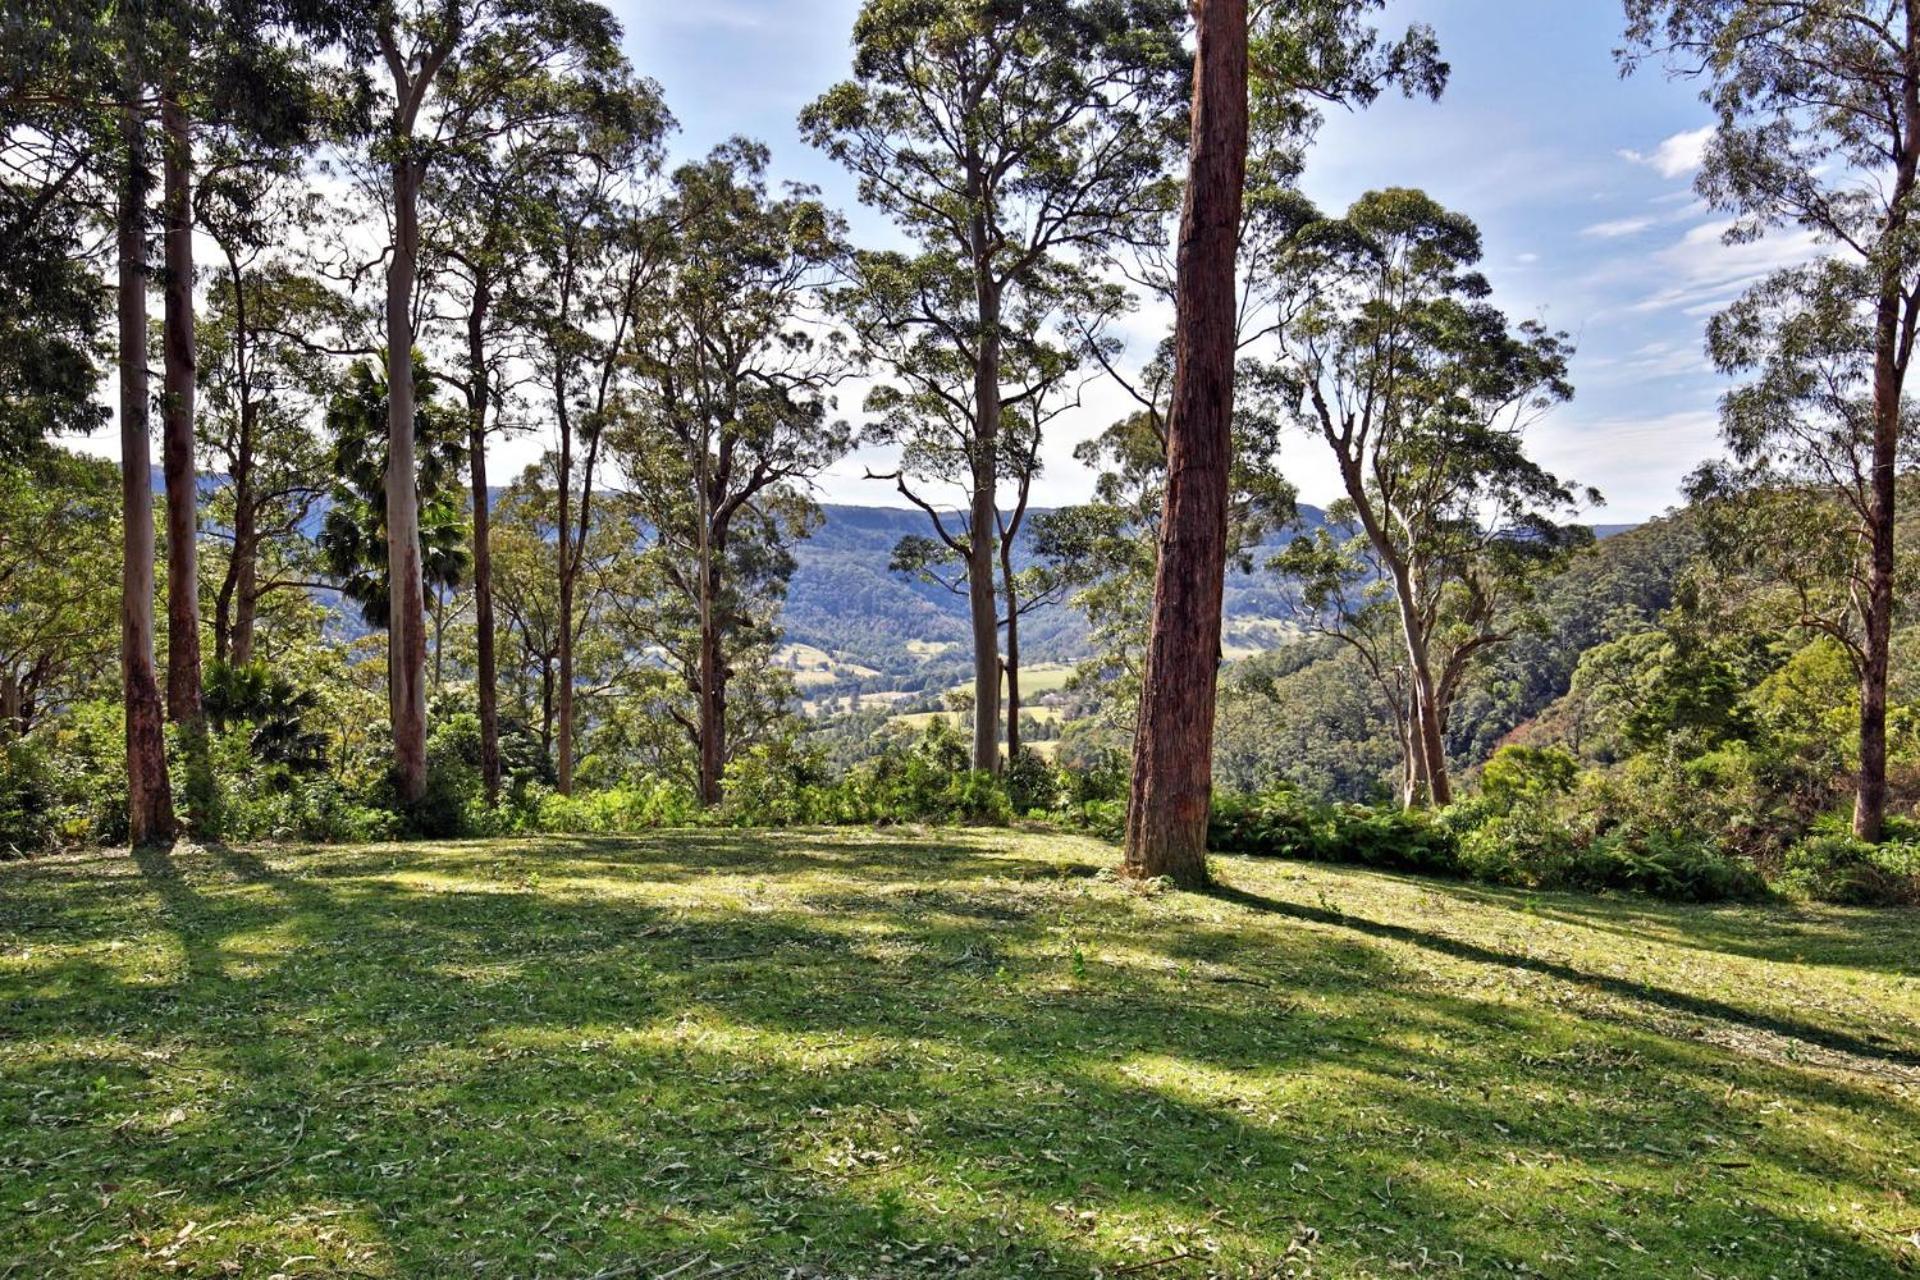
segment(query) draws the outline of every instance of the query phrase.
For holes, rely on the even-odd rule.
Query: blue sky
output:
[[[1691,191],[1692,162],[1710,118],[1692,86],[1647,70],[1622,80],[1611,53],[1620,38],[1617,0],[1391,0],[1385,23],[1430,22],[1453,69],[1452,84],[1439,104],[1385,98],[1366,112],[1332,114],[1308,164],[1305,188],[1323,207],[1338,209],[1368,188],[1416,185],[1480,223],[1497,301],[1515,317],[1537,317],[1574,335],[1576,399],[1536,428],[1536,455],[1566,477],[1601,488],[1608,500],[1600,520],[1643,520],[1673,503],[1683,474],[1716,451],[1715,403],[1722,386],[1700,355],[1704,319],[1758,274],[1808,253],[1805,237],[1784,231],[1755,246],[1721,246],[1721,219],[1700,206]],[[793,120],[801,105],[849,70],[848,37],[859,0],[616,0],[635,67],[659,81],[682,127],[674,150],[690,156],[737,132],[769,142],[777,176],[817,184],[850,218],[863,244],[890,240],[886,224],[857,206],[850,180],[798,139]],[[1062,422],[1049,451],[1044,500],[1053,503],[1085,498],[1091,480],[1070,458],[1071,443],[1098,430],[1122,408],[1119,396],[1095,391],[1082,411]],[[1293,440],[1281,459],[1309,502],[1332,496],[1332,475],[1310,439]],[[836,501],[886,502],[888,486],[859,479],[868,458],[857,455],[827,477],[824,496]],[[1141,318],[1129,336],[1143,353],[1157,337],[1158,315]]]

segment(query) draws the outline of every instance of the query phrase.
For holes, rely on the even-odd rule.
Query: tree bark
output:
[[[476,675],[478,710],[481,734],[481,770],[488,806],[497,804],[501,777],[498,728],[498,698],[490,551],[490,497],[486,467],[486,419],[490,404],[490,382],[485,355],[485,325],[491,297],[484,280],[476,278],[474,297],[468,320],[469,402],[469,459],[472,499],[472,543],[477,661]]]
[[[699,752],[699,790],[701,805],[709,808],[719,805],[723,798],[726,723],[725,688],[727,676],[718,630],[714,622],[710,604],[703,601],[699,659],[700,696],[698,726]]]
[[[974,657],[974,729],[973,768],[996,772],[1000,766],[1000,662],[998,650],[998,604],[994,588],[997,511],[997,445],[1000,411],[1000,297],[983,250],[986,234],[984,213],[975,209],[976,293],[980,319],[979,358],[975,372],[975,417],[973,446],[968,585]]]
[[[574,718],[572,621],[574,598],[573,556],[570,551],[571,517],[572,433],[563,377],[556,371],[556,413],[559,430],[557,549],[558,587],[558,684],[557,791],[562,795],[572,795]]]
[[[1860,670],[1860,764],[1852,826],[1855,838],[1874,843],[1882,839],[1887,801],[1887,691],[1894,603],[1896,478],[1905,377],[1910,354],[1911,328],[1903,335],[1902,322],[1912,323],[1910,308],[1897,267],[1885,269],[1876,303],[1873,400],[1874,425],[1868,518],[1869,559],[1866,598],[1863,609],[1863,659]],[[1904,41],[1908,57],[1900,91],[1901,133],[1883,243],[1905,237],[1909,206],[1920,174],[1920,76],[1912,70],[1915,51],[1920,48],[1920,5],[1906,5]]]
[[[154,617],[155,575],[149,420],[147,261],[145,202],[148,181],[145,129],[140,102],[146,85],[130,52],[120,124],[125,153],[117,205],[118,319],[123,519],[123,571],[121,619],[121,651],[131,843],[136,847],[171,838],[174,825],[162,722],[162,707],[154,663]]]
[[[390,613],[389,634],[389,696],[396,782],[402,802],[412,805],[424,797],[426,784],[425,609],[414,440],[415,398],[412,361],[413,333],[411,308],[417,273],[419,245],[418,194],[423,166],[411,156],[411,131],[393,140],[400,150],[391,166],[396,234],[387,278],[386,323],[389,394],[389,428],[386,498]]]
[[[1006,649],[1004,663],[1007,708],[1006,713],[1007,760],[1011,762],[1018,757],[1021,746],[1019,723],[1021,704],[1019,688],[1019,666],[1020,660],[1018,634],[1019,602],[1011,555],[1011,536],[1002,539],[1000,558],[1006,616]]]
[[[257,579],[259,544],[257,500],[249,492],[243,504],[237,497],[234,551],[237,563],[232,628],[229,644],[229,660],[235,667],[249,663],[253,655],[259,587]]]
[[[1851,826],[1856,839],[1877,843],[1883,835],[1887,795],[1887,693],[1894,598],[1896,470],[1902,391],[1896,352],[1901,301],[1897,287],[1880,298],[1876,311],[1874,423],[1868,518],[1869,552],[1868,579],[1863,611],[1863,659],[1860,670],[1860,764]]]
[[[1208,880],[1205,858],[1226,551],[1236,326],[1235,259],[1243,195],[1248,127],[1246,0],[1197,0],[1190,171],[1182,212],[1177,269],[1174,383],[1168,425],[1167,484],[1134,755],[1122,874],[1137,878],[1167,877],[1184,887],[1200,887]]]
[[[168,582],[167,714],[175,723],[198,724],[203,713],[197,558],[198,504],[194,432],[196,349],[193,281],[191,128],[171,72],[160,112],[163,140],[164,271],[162,449],[166,495]]]
[[[1417,767],[1411,774],[1413,785],[1402,807],[1443,806],[1451,802],[1451,793],[1439,700],[1432,672],[1429,636],[1421,618],[1418,594],[1413,571],[1394,565],[1395,592],[1409,665],[1410,707],[1409,740]]]

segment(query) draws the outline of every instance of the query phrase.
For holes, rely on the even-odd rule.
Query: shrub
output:
[[[1571,792],[1577,775],[1577,763],[1571,754],[1560,748],[1508,745],[1500,748],[1489,758],[1482,772],[1481,792],[1492,804],[1503,810],[1525,797],[1565,795]]]
[[[0,858],[25,856],[53,844],[56,830],[53,815],[57,800],[51,766],[43,745],[32,738],[9,737],[0,744]]]
[[[1012,811],[1025,814],[1037,810],[1050,812],[1060,807],[1065,788],[1059,772],[1045,759],[1029,748],[1023,747],[1007,761],[1003,784]]]
[[[1504,809],[1485,796],[1452,807],[1437,816],[1417,811],[1318,803],[1285,786],[1253,797],[1225,795],[1216,799],[1209,843],[1217,851],[1340,862],[1433,875],[1464,876],[1492,883],[1543,889],[1625,890],[1692,902],[1750,897],[1764,892],[1764,884],[1749,865],[1723,855],[1711,841],[1690,833],[1622,828],[1597,839],[1566,822],[1546,787],[1521,788]]]
[[[1470,877],[1493,883],[1540,889],[1563,883],[1581,842],[1552,807],[1535,794],[1502,810],[1488,805],[1454,805],[1442,820],[1458,834],[1464,870]]]
[[[1217,851],[1295,858],[1304,860],[1353,862],[1368,866],[1444,875],[1459,874],[1461,865],[1454,833],[1424,813],[1356,805],[1330,805],[1309,800],[1292,787],[1284,785],[1252,797],[1226,795],[1216,798],[1210,822],[1209,847]]]
[[[1818,901],[1847,905],[1909,905],[1920,903],[1920,843],[1899,840],[1879,845],[1868,844],[1847,834],[1823,833],[1809,836],[1788,850],[1779,884],[1784,891]]]
[[[1124,838],[1127,805],[1123,799],[1088,799],[1080,802],[1074,812],[1074,818],[1078,825],[1099,838],[1117,841]]]
[[[1764,896],[1767,891],[1763,880],[1750,864],[1725,855],[1711,842],[1689,832],[1638,832],[1622,829],[1602,835],[1574,856],[1559,887],[1593,890],[1625,890],[1678,901],[1701,902],[1752,899]]]
[[[695,797],[686,788],[663,780],[650,780],[608,790],[564,796],[552,792],[538,797],[534,825],[544,831],[577,834],[615,834],[694,824],[701,814]]]

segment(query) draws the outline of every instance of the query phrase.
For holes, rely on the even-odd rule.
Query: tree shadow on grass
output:
[[[1611,975],[1593,973],[1559,961],[1494,949],[1461,939],[1326,908],[1288,902],[1222,884],[1208,890],[1216,899],[1249,909],[1397,941],[1475,963],[1528,971],[1669,1011],[1780,1037],[1874,1063],[1905,1069],[1913,1080],[1920,1083],[1920,1050],[1877,1034],[1859,1035],[1815,1023],[1736,1005],[1714,998]]]
[[[1778,902],[1719,905],[1672,903],[1641,897],[1601,897],[1568,893],[1543,893],[1474,884],[1448,888],[1456,896],[1506,909],[1521,909],[1544,918],[1640,941],[1653,940],[1712,953],[1780,963],[1856,968],[1909,977],[1920,976],[1920,913],[1908,908],[1843,908]]]
[[[1714,1046],[1592,1025],[1570,1010],[1438,989],[1375,933],[1262,928],[1274,905],[1256,897],[1241,920],[1184,918],[1188,901],[1007,875],[1015,858],[956,842],[941,860],[902,870],[918,842],[880,842],[872,861],[783,850],[728,858],[729,874],[788,886],[793,897],[747,908],[687,890],[684,851],[596,845],[591,873],[574,878],[558,851],[516,861],[485,849],[354,851],[313,860],[214,847],[117,878],[118,927],[176,934],[186,960],[159,994],[107,969],[48,984],[64,964],[98,965],[90,951],[46,961],[33,982],[67,991],[59,1000],[15,1002],[8,1032],[32,1039],[110,1025],[125,1045],[179,1056],[94,1090],[99,1054],[53,1048],[24,1075],[0,1074],[0,1204],[99,1181],[115,1207],[168,1190],[164,1223],[258,1222],[264,1242],[240,1264],[262,1274],[296,1250],[369,1274],[574,1276],[701,1251],[768,1277],[797,1264],[820,1276],[1083,1275],[1188,1252],[1148,1275],[1259,1274],[1315,1252],[1318,1275],[1419,1272],[1673,1275],[1701,1261],[1718,1275],[1884,1275],[1892,1257],[1772,1193],[1763,1204],[1711,1161],[1731,1085],[1758,1077]],[[1755,1169],[1861,1195],[1899,1165],[1879,1151],[1819,1138],[1814,1122],[1753,1140]],[[1912,1138],[1913,1122],[1881,1096],[1834,1094],[1825,1076],[1770,1067],[1764,1079],[1801,1108],[1877,1105],[1886,1130]],[[282,1236],[284,1217],[350,1209],[354,1240],[382,1250],[376,1264]],[[290,948],[242,968],[230,945],[276,927]],[[160,1133],[123,1122],[178,1098],[193,1114]],[[584,879],[674,884],[666,897],[589,893]],[[84,1228],[72,1254],[116,1238],[112,1220]],[[69,1118],[51,1135],[24,1124],[37,1107]],[[1480,947],[1460,958],[1511,969],[1517,958]]]

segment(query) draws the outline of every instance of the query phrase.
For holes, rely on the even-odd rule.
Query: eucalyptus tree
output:
[[[1687,494],[1698,512],[1710,562],[1755,587],[1768,623],[1830,638],[1847,657],[1865,709],[1887,679],[1874,631],[1881,596],[1875,527],[1880,514],[1879,423],[1875,387],[1875,312],[1861,302],[1874,294],[1870,271],[1857,261],[1831,257],[1776,273],[1754,287],[1708,325],[1707,348],[1717,367],[1744,380],[1721,398],[1721,420],[1732,458],[1704,465],[1688,479]],[[1862,718],[1855,804],[1856,830],[1864,838],[1873,838],[1860,801],[1883,785]],[[1916,571],[1902,543],[1895,542],[1890,604],[1912,596]],[[1894,441],[1893,465],[1897,473],[1912,474],[1918,441],[1904,431]]]
[[[1750,315],[1769,309],[1783,313],[1774,335],[1789,340],[1767,352],[1726,333],[1714,353],[1725,369],[1760,374],[1755,393],[1730,405],[1729,437],[1738,453],[1760,439],[1780,438],[1787,452],[1805,458],[1794,402],[1825,398],[1819,389],[1783,387],[1781,375],[1807,381],[1835,368],[1836,342],[1851,342],[1845,375],[1867,410],[1865,434],[1834,442],[1865,467],[1857,654],[1860,678],[1859,765],[1852,829],[1864,841],[1882,837],[1886,805],[1887,685],[1896,589],[1896,476],[1901,464],[1902,404],[1920,318],[1920,235],[1916,234],[1915,188],[1920,176],[1920,0],[1854,0],[1850,3],[1787,3],[1783,0],[1626,0],[1626,68],[1660,59],[1673,74],[1703,81],[1702,98],[1718,118],[1694,186],[1707,203],[1733,217],[1726,238],[1740,244],[1787,225],[1813,233],[1846,267],[1774,277],[1744,302]],[[1810,353],[1792,349],[1807,317],[1824,314],[1838,326]],[[1858,325],[1833,310],[1835,288],[1868,319]],[[1766,397],[1776,402],[1764,415],[1753,412]],[[1839,502],[1853,504],[1842,485]]]
[[[114,264],[122,503],[120,642],[130,837],[135,846],[165,839],[175,830],[154,645],[155,549],[149,428],[148,238],[152,184],[150,143],[151,69],[159,26],[147,5],[107,7],[74,0],[51,0],[42,6],[8,6],[0,17],[0,127],[8,165],[5,206],[11,238],[0,275],[9,293],[37,311],[6,325],[44,333],[0,354],[0,378],[25,393],[0,409],[10,453],[37,446],[39,432],[83,426],[94,413],[54,407],[63,392],[77,391],[94,366],[94,325],[102,311],[84,300],[89,263],[55,256],[87,246],[84,229],[95,220],[112,228],[110,253]]]
[[[675,171],[663,218],[674,228],[671,251],[647,296],[633,344],[632,397],[614,423],[612,439],[636,531],[648,540],[648,564],[662,588],[657,599],[628,615],[635,634],[664,653],[681,676],[694,707],[673,710],[696,749],[698,790],[703,805],[720,802],[725,769],[740,740],[729,724],[729,689],[748,662],[765,667],[777,638],[777,609],[794,566],[790,546],[819,518],[810,483],[851,446],[850,430],[835,414],[831,388],[849,370],[843,342],[823,321],[824,287],[831,267],[844,256],[842,223],[807,187],[769,194],[765,146],[738,139]]]
[[[1592,535],[1555,517],[1571,513],[1580,494],[1525,455],[1524,433],[1546,409],[1570,397],[1565,338],[1530,322],[1514,324],[1486,300],[1490,286],[1473,267],[1482,253],[1478,228],[1417,190],[1391,189],[1364,195],[1342,219],[1325,222],[1291,265],[1305,302],[1278,335],[1277,373],[1296,389],[1299,424],[1331,450],[1345,494],[1327,513],[1333,526],[1353,526],[1364,550],[1343,555],[1328,531],[1301,543],[1284,568],[1319,580],[1313,591],[1328,599],[1339,580],[1365,574],[1357,553],[1386,576],[1400,625],[1408,687],[1409,803],[1447,804],[1451,795],[1444,738],[1446,712],[1472,662],[1507,639],[1532,581]]]
[[[103,342],[108,294],[98,286],[102,208],[111,206],[111,168],[115,142],[112,116],[95,105],[113,94],[104,46],[108,35],[96,6],[54,6],[44,19],[23,6],[0,11],[0,241],[7,249],[0,257],[0,459],[21,461],[54,436],[90,432],[106,422],[110,411],[94,397],[108,353]]]
[[[170,720],[197,727],[203,719],[198,561],[200,489],[196,469],[197,340],[195,306],[196,175],[204,158],[229,170],[248,163],[280,164],[313,139],[334,90],[345,88],[318,65],[318,43],[331,38],[335,15],[328,5],[286,4],[271,0],[166,0],[152,7],[151,50],[161,143],[162,339],[162,450],[166,497],[168,580],[167,710]]]
[[[967,494],[968,591],[974,653],[974,765],[997,769],[1000,679],[995,588],[998,446],[1003,407],[1031,390],[1003,387],[1007,345],[1037,338],[1010,323],[1020,314],[1044,315],[1022,295],[1057,288],[1070,276],[1098,277],[1114,249],[1158,235],[1172,196],[1165,169],[1178,137],[1187,63],[1181,47],[1183,5],[1174,0],[868,0],[855,23],[853,76],[808,105],[800,119],[805,136],[856,175],[862,201],[887,212],[913,241],[913,253],[858,255],[847,300],[864,344],[901,383],[892,396],[937,396],[970,425],[955,467],[930,478],[959,482]],[[894,482],[905,489],[911,473],[904,466]]]
[[[325,445],[312,424],[333,386],[335,356],[366,348],[357,308],[315,278],[286,246],[310,237],[320,216],[298,139],[276,149],[262,148],[258,138],[230,133],[209,136],[199,161],[194,221],[214,253],[206,271],[205,305],[196,327],[197,435],[200,454],[225,481],[207,498],[217,538],[226,544],[225,564],[218,566],[212,621],[215,660],[239,667],[253,661],[259,605],[273,593],[306,588],[313,576],[308,519],[329,486]]]
[[[1178,240],[1173,370],[1167,452],[1168,475],[1135,743],[1123,872],[1196,885],[1207,879],[1204,856],[1211,787],[1211,754],[1232,464],[1231,417],[1239,331],[1234,278],[1251,131],[1249,93],[1257,94],[1262,129],[1310,133],[1319,101],[1365,104],[1391,83],[1436,97],[1447,78],[1430,31],[1418,25],[1386,45],[1365,19],[1383,0],[1270,0],[1249,11],[1244,0],[1199,0],[1189,175]]]
[[[454,79],[446,90],[452,100],[478,94],[479,101],[461,107],[474,124],[426,181],[429,253],[435,261],[435,319],[459,352],[445,379],[462,393],[467,408],[477,692],[483,786],[490,803],[498,797],[501,768],[486,440],[502,428],[502,410],[536,362],[541,323],[542,246],[578,255],[586,228],[582,202],[561,198],[572,186],[626,170],[649,172],[658,165],[660,143],[673,124],[655,83],[633,77],[623,64],[573,57],[503,83],[482,68]],[[562,405],[562,428],[572,432]]]
[[[119,403],[122,486],[122,563],[121,658],[127,749],[130,842],[136,846],[170,838],[175,830],[171,788],[167,771],[160,691],[154,664],[154,613],[155,575],[150,442],[148,296],[148,197],[151,184],[149,141],[145,117],[147,24],[139,6],[127,6],[116,19],[122,58],[115,227]]]
[[[501,95],[565,68],[609,75],[622,67],[618,24],[601,5],[574,0],[383,0],[348,32],[350,48],[357,57],[378,63],[385,75],[381,104],[382,124],[368,156],[387,171],[385,191],[390,232],[384,293],[387,366],[392,370],[385,491],[391,607],[389,701],[399,795],[409,805],[423,797],[426,780],[426,649],[420,518],[414,474],[415,397],[413,367],[421,255],[420,191],[430,167],[452,150],[494,131],[499,123],[491,113]]]
[[[1245,0],[1197,0],[1189,175],[1180,222],[1165,497],[1131,778],[1122,872],[1137,878],[1164,877],[1187,888],[1206,884],[1206,833],[1211,794],[1211,752],[1223,600],[1235,358],[1237,349],[1235,263],[1248,149],[1248,24]]]
[[[557,790],[571,794],[575,753],[574,653],[587,617],[574,606],[591,538],[608,425],[623,410],[626,372],[636,358],[636,333],[649,290],[670,251],[674,229],[653,205],[649,180],[659,167],[662,117],[635,111],[627,117],[627,127],[595,130],[561,165],[542,193],[550,211],[534,247],[540,270],[526,315],[538,334],[533,360],[549,400],[557,442],[550,458],[556,491],[555,562],[558,598]]]
[[[1018,336],[1004,343],[1001,358],[1001,421],[995,435],[995,485],[1011,487],[1010,510],[996,501],[986,538],[996,552],[997,625],[1006,635],[998,665],[1004,680],[1006,740],[1009,759],[1019,748],[1019,619],[1061,598],[1067,580],[1052,564],[1015,565],[1017,542],[1028,521],[1033,485],[1041,473],[1045,430],[1053,420],[1077,407],[1092,353],[1108,356],[1119,344],[1097,331],[1129,301],[1118,287],[1072,278],[1061,287],[1026,291],[1009,327]],[[938,373],[965,373],[958,363],[947,360],[901,367],[901,382],[870,395],[866,406],[877,414],[868,427],[867,442],[900,445],[900,466],[891,475],[899,492],[927,515],[933,535],[907,535],[896,544],[889,567],[971,600],[975,538],[970,514],[947,513],[917,490],[912,479],[956,476],[971,485],[970,457],[976,424],[969,406]],[[863,328],[897,324],[898,314],[869,295],[857,315]]]
[[[201,454],[226,481],[207,498],[212,524],[227,553],[215,569],[212,629],[215,661],[241,667],[253,661],[260,606],[276,593],[307,588],[317,576],[308,526],[313,513],[329,489],[329,457],[311,421],[324,402],[332,361],[312,349],[309,337],[334,322],[339,297],[285,264],[262,260],[217,234],[209,237],[222,254],[199,322],[197,371],[201,392],[195,427]]]
[[[1063,564],[1042,556],[1020,564],[1017,553],[1023,528],[1042,533],[1049,514],[1030,512],[1032,486],[1042,472],[1040,448],[1047,423],[1080,404],[1077,396],[1051,398],[1035,395],[1004,414],[999,434],[1002,480],[1012,483],[1012,510],[996,513],[995,539],[998,550],[1000,608],[999,627],[1006,633],[1001,660],[1005,698],[1005,737],[1008,760],[1014,760],[1021,751],[1020,626],[1022,618],[1064,601],[1074,581]],[[909,535],[897,541],[888,567],[963,597],[968,593],[969,566],[967,534],[949,531],[939,511],[929,511],[937,536]]]

